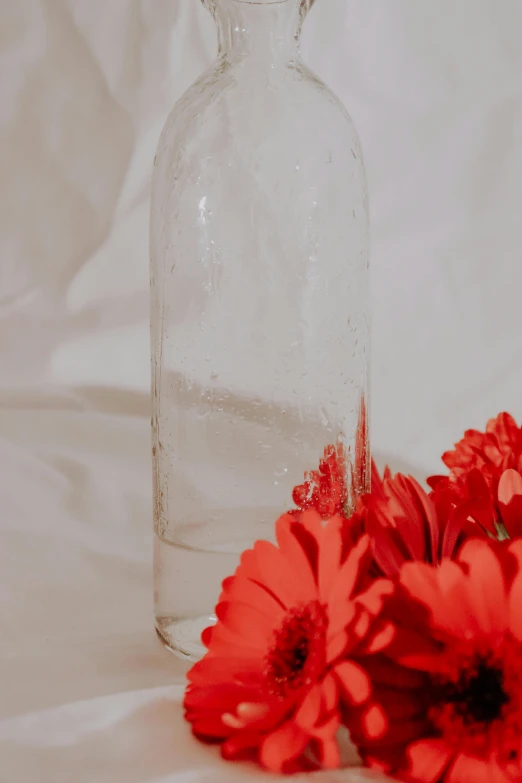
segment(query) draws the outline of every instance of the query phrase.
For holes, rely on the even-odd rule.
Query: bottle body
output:
[[[360,148],[353,125],[335,97],[295,58],[260,49],[259,58],[251,51],[234,58],[227,51],[175,107],[160,140],[154,175],[151,220],[153,430],[156,626],[168,645],[187,656],[199,656],[199,632],[210,623],[222,579],[234,572],[240,553],[257,539],[272,539],[275,519],[292,506],[292,490],[318,462],[327,446],[344,451],[351,506],[367,481],[366,406],[368,382],[368,223],[366,190]]]

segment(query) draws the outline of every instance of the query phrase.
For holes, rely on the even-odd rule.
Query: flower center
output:
[[[428,714],[434,728],[450,744],[469,754],[487,755],[494,750],[498,757],[506,762],[522,758],[520,743],[522,732],[522,651],[520,643],[508,635],[494,648],[456,652],[455,657],[447,659],[452,673],[443,677],[434,677],[429,701],[432,705]]]
[[[326,618],[324,610],[318,602],[313,602],[307,605],[295,608],[289,611],[280,627],[275,631],[272,645],[266,657],[266,674],[271,694],[281,697],[286,697],[293,691],[312,683],[323,666],[324,662],[326,631]]]
[[[456,682],[451,682],[442,687],[442,697],[446,703],[454,705],[455,712],[460,715],[466,724],[481,723],[490,723],[500,718],[504,707],[510,700],[504,688],[504,673],[500,667],[492,665],[484,660],[480,660],[474,671],[469,672],[463,671]]]

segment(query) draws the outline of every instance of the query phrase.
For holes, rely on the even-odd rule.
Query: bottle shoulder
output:
[[[298,135],[301,142],[306,139],[315,142],[342,139],[342,143],[352,143],[359,147],[357,132],[348,111],[329,87],[310,69],[299,60],[268,72],[245,66],[244,62],[229,62],[221,57],[190,87],[174,106],[164,126],[160,141],[159,152],[185,145],[196,138],[202,146],[212,143],[218,137],[222,144],[233,133],[250,135],[252,141],[269,133],[273,134],[284,125],[284,136]]]

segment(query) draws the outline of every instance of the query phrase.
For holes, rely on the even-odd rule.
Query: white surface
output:
[[[0,781],[23,783],[215,783],[256,778],[242,767],[219,765],[213,752],[190,741],[179,710],[183,668],[158,646],[151,630],[147,221],[149,176],[156,142],[168,110],[187,85],[201,72],[215,50],[212,23],[196,0],[0,0],[0,186],[3,192],[0,213]],[[522,234],[522,5],[519,0],[393,0],[319,0],[307,23],[303,48],[309,64],[341,95],[359,128],[369,176],[373,226],[373,442],[379,454],[420,474],[438,467],[438,455],[469,425],[480,425],[504,407],[522,419],[521,262]],[[355,780],[354,772],[323,776],[326,782]]]

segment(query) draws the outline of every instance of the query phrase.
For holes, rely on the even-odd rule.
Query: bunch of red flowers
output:
[[[217,623],[202,634],[207,654],[190,672],[184,710],[196,736],[205,742],[219,742],[225,759],[254,759],[270,771],[290,772],[340,766],[338,732],[344,724],[366,765],[413,783],[505,783],[522,780],[522,430],[505,412],[489,422],[484,433],[472,430],[442,458],[450,475],[429,478],[430,495],[410,476],[372,473],[372,493],[361,498],[355,514],[348,516],[347,463],[342,450],[329,446],[317,471],[312,471],[293,495],[297,508],[276,521],[276,544],[261,541],[243,554],[237,572],[225,581],[216,611]]]

